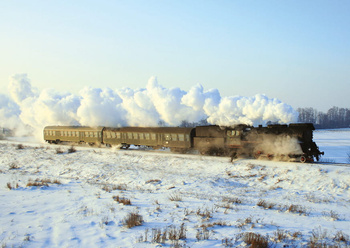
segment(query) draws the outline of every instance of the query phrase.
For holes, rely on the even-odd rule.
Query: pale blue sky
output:
[[[192,86],[200,82],[206,90],[218,88],[222,96],[240,95],[251,96],[261,92],[271,98],[277,98],[294,107],[313,107],[324,111],[333,106],[350,108],[350,0],[339,1],[335,0],[251,1],[247,0],[215,1],[160,1],[82,1],[0,0],[0,93],[6,93],[9,76],[18,73],[27,73],[33,85],[39,89],[51,87],[59,91],[68,91],[76,93],[85,86],[119,88],[125,87],[144,88],[150,76],[157,76],[159,83],[165,87],[179,87],[186,91]]]

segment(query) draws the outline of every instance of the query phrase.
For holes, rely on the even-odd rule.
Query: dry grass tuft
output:
[[[73,153],[77,151],[76,150],[74,146],[71,146],[68,150],[67,152],[69,153]]]
[[[233,238],[229,238],[225,237],[227,238],[222,239],[222,245],[225,247],[234,247],[234,245]]]
[[[41,179],[43,180],[37,179],[35,180],[29,179],[27,184],[26,187],[45,187],[43,186],[49,187],[49,184],[47,183],[52,182],[47,180],[49,179]]]
[[[275,240],[280,241],[280,242],[288,238],[288,232],[284,230],[278,229],[274,232],[274,234]]]
[[[168,239],[171,240],[185,240],[187,236],[186,234],[187,228],[186,230],[185,226],[183,222],[179,228],[173,225],[169,227],[168,232]]]
[[[117,203],[121,203],[125,205],[132,205],[131,202],[131,200],[129,199],[117,196],[113,196],[114,201],[119,202]]]
[[[275,203],[267,202],[264,200],[260,199],[257,204],[257,206],[262,207],[266,209],[272,209],[274,208],[276,204]]]
[[[310,210],[303,206],[294,204],[288,205],[281,205],[283,204],[277,205],[276,203],[268,202],[262,199],[260,199],[257,204],[257,206],[262,207],[265,209],[277,209],[277,210],[289,212],[294,213],[301,214],[306,215],[304,216],[310,215]]]
[[[123,225],[127,227],[127,228],[131,228],[133,227],[142,225],[143,221],[143,217],[137,213],[129,213],[128,216],[123,219]]]
[[[211,234],[210,230],[208,230],[208,228],[204,226],[205,227],[200,228],[202,229],[197,229],[196,237],[197,241],[204,240],[208,240],[210,238],[210,234]]]
[[[268,237],[266,237],[262,235],[256,233],[250,232],[246,232],[243,237],[243,241],[249,245],[250,245],[250,248],[265,248],[269,247]]]
[[[322,215],[326,217],[329,217],[333,220],[340,220],[340,215],[336,212],[332,210],[329,212],[325,212],[327,211],[322,212]]]
[[[177,192],[172,194],[168,197],[170,201],[182,201],[182,199],[181,195]]]
[[[322,230],[322,229],[320,226],[319,228],[313,229],[312,232],[310,239],[307,245],[307,247],[315,248],[318,247],[328,247],[326,242],[325,239],[326,239],[328,234],[327,231],[328,230]]]
[[[306,243],[307,247],[315,248],[324,247],[328,247],[332,248],[349,247],[350,243],[349,236],[345,234],[341,231],[339,231],[333,236],[328,234],[328,231],[320,226],[319,227],[312,230],[311,236],[307,244]],[[335,243],[331,241],[335,241],[337,243]]]
[[[206,208],[207,209],[202,210],[199,208],[198,207],[196,214],[201,217],[207,219],[209,219],[213,217],[213,211],[210,211],[210,210]]]
[[[57,180],[59,179],[53,179],[55,180],[51,181],[51,183],[56,184],[62,184],[61,181]]]
[[[222,220],[218,220],[218,221],[213,222],[200,225],[200,227],[204,228],[202,227],[204,227],[208,228],[216,226],[229,226],[226,222]]]
[[[102,186],[102,190],[106,191],[106,192],[110,193],[114,190],[116,190],[116,187],[114,186],[109,185],[105,184]]]
[[[57,179],[52,180],[48,178],[40,179],[38,178],[34,180],[33,179],[29,179],[27,184],[26,187],[34,187],[32,186],[38,187],[42,187],[44,186],[49,187],[49,184],[63,184]]]
[[[116,185],[114,186],[115,190],[126,191],[127,190],[127,186],[124,184],[118,184],[120,185]]]
[[[292,204],[289,206],[287,205],[283,208],[286,208],[288,212],[296,213],[305,215],[309,215],[310,213],[307,209],[306,207],[299,205]]]
[[[6,186],[9,190],[15,189],[19,188],[19,184],[17,183],[12,183],[8,182]]]
[[[222,200],[222,201],[235,204],[242,204],[243,202],[242,200],[236,197],[224,197]]]
[[[151,235],[150,240],[152,243],[165,244],[168,240],[172,241],[172,246],[169,247],[183,247],[177,242],[180,240],[185,240],[187,237],[187,233],[186,235],[187,230],[185,227],[184,223],[182,223],[179,228],[174,225],[172,225],[167,227],[162,230],[161,228],[153,228],[152,231]],[[149,229],[145,229],[145,234],[138,238],[138,242],[146,242],[148,241],[148,237]]]
[[[19,150],[24,149],[24,148],[23,144],[18,144],[16,148]]]
[[[159,179],[151,179],[147,181],[146,180],[146,184],[151,184],[149,183],[156,184],[161,182],[161,180]]]
[[[336,242],[340,242],[349,243],[350,241],[349,236],[345,234],[341,231],[339,231],[335,234],[334,239]]]
[[[64,153],[62,149],[60,148],[56,148],[56,154],[63,154]]]
[[[19,169],[20,168],[16,162],[12,162],[9,166],[9,169],[12,170]]]
[[[299,231],[295,231],[297,232],[292,232],[291,235],[294,240],[302,237],[303,236],[301,232]]]

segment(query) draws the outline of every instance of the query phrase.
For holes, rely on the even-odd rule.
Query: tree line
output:
[[[316,109],[310,107],[308,108],[298,108],[297,110],[299,113],[298,122],[303,123],[314,123],[315,128],[319,129],[334,128],[350,128],[350,109],[346,108],[333,107],[329,109],[326,113],[319,111]],[[198,122],[190,122],[183,120],[179,127],[193,127],[198,126],[209,125],[209,123],[204,119]],[[164,123],[163,123],[159,123],[161,127]],[[270,124],[272,123],[267,123]]]
[[[329,109],[326,113],[322,112],[310,107],[311,108],[298,108],[299,115],[298,122],[307,123],[313,123],[315,127],[319,129],[330,128],[350,128],[350,109],[346,108],[333,107]]]

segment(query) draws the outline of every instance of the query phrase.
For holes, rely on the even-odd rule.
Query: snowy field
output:
[[[120,150],[103,148],[75,147],[76,152],[68,153],[69,146],[59,146],[23,141],[0,141],[0,241],[1,247],[246,247],[252,244],[262,245],[257,247],[332,247],[350,247],[350,169],[349,165],[350,141],[350,129],[314,131],[314,139],[325,155],[320,163],[308,164],[245,159],[239,159],[231,163],[228,158],[172,154],[166,151]]]

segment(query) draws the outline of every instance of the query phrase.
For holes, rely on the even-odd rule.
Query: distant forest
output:
[[[324,113],[313,108],[298,108],[299,115],[298,122],[309,123],[314,123],[315,128],[319,129],[332,128],[350,128],[350,109],[346,108],[332,107],[325,113]]]

